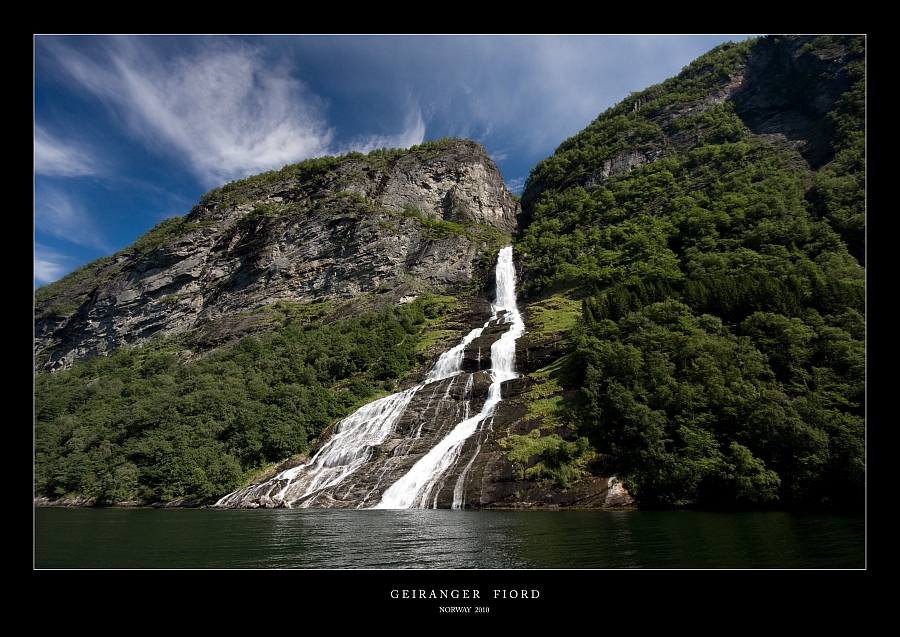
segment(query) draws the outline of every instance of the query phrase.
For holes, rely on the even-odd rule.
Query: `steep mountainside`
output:
[[[687,67],[679,76],[637,94],[603,114],[534,169],[522,201],[529,223],[517,248],[524,253],[529,297],[557,297],[581,302],[580,322],[569,333],[568,350],[555,377],[578,397],[563,414],[577,436],[606,457],[644,504],[797,505],[831,502],[861,505],[865,476],[865,275],[861,266],[865,250],[865,40],[861,36],[765,38],[716,48]]]
[[[162,222],[132,248],[92,264],[37,293],[35,309],[36,369],[64,369],[78,359],[111,352],[119,346],[145,343],[150,339],[199,330],[199,340],[222,340],[252,330],[255,322],[245,314],[276,303],[353,299],[369,293],[378,296],[375,308],[413,298],[424,292],[452,292],[471,284],[481,252],[515,229],[519,205],[512,200],[497,169],[483,148],[472,142],[431,143],[407,152],[359,154],[313,160],[214,189],[187,217]]]
[[[103,503],[194,498],[209,502],[235,490],[222,506],[369,506],[387,492],[386,476],[408,476],[474,412],[486,414],[469,437],[456,443],[446,473],[429,473],[428,506],[617,506],[636,498],[645,506],[858,506],[864,501],[865,469],[865,38],[853,36],[770,37],[717,47],[665,82],[634,94],[600,116],[533,169],[519,208],[481,146],[447,139],[407,150],[311,160],[212,190],[186,218],[165,221],[126,251],[90,265],[35,293],[36,495],[80,497]],[[514,345],[517,377],[497,383],[494,408],[486,409],[495,344],[514,330],[508,320],[519,311],[525,324]],[[519,300],[496,301],[490,269],[513,232]],[[391,426],[332,456],[333,440],[348,436],[364,417]],[[460,342],[454,372],[433,378],[435,359]],[[365,461],[342,483],[319,484],[317,476],[341,472],[362,457]]]

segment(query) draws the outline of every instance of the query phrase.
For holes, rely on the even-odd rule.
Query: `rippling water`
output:
[[[805,513],[741,513],[614,511],[546,511],[360,510],[161,510],[36,508],[35,513],[34,565],[38,568],[218,568],[247,569],[274,568],[327,569],[527,569],[628,568],[865,568],[865,525],[863,517]]]

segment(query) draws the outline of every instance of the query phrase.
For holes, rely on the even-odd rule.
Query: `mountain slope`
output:
[[[427,292],[452,292],[472,283],[477,261],[487,246],[496,245],[501,236],[515,230],[518,205],[508,194],[498,171],[483,148],[472,142],[451,140],[426,144],[408,151],[377,152],[311,160],[213,189],[188,216],[164,221],[131,248],[87,266],[60,281],[37,291],[35,309],[36,369],[64,369],[79,359],[190,331],[199,332],[198,338],[220,340],[255,329],[245,314],[279,302],[299,303],[354,299],[366,294],[377,296],[376,308]]]
[[[530,296],[554,294],[581,301],[581,318],[570,336],[565,368],[557,374],[579,398],[566,413],[569,425],[622,474],[644,504],[762,505],[766,504],[861,503],[864,486],[865,345],[864,204],[864,39],[859,37],[769,38],[716,48],[687,67],[678,77],[635,95],[604,114],[534,169],[522,200],[529,223],[520,242]]]
[[[311,160],[214,189],[184,218],[164,221],[129,249],[90,265],[35,293],[35,369],[44,370],[35,377],[35,449],[36,493],[45,497],[73,496],[104,502],[207,498],[230,491],[272,463],[305,452],[324,429],[362,404],[394,388],[414,367],[426,364],[465,328],[493,257],[515,226],[519,208],[484,149],[471,141],[442,140],[403,151],[384,151]]]

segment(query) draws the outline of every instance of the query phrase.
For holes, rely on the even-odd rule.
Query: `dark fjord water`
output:
[[[36,568],[349,569],[535,569],[668,568],[865,568],[865,522],[863,516],[770,512],[741,513],[616,511],[307,510],[158,510],[37,508],[34,512],[34,564]]]

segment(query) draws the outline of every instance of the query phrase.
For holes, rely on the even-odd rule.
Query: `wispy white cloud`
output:
[[[34,132],[34,173],[50,176],[73,177],[94,175],[100,172],[96,163],[89,153],[72,145],[63,143],[46,131],[40,125],[35,125]]]
[[[635,92],[678,73],[682,66],[728,37],[644,36],[420,36],[361,39],[366,53],[364,68],[356,72],[363,81],[401,84],[405,82],[418,89],[429,129],[438,128],[458,136],[511,145],[514,138],[517,151],[547,155],[564,139],[582,129],[607,108]],[[325,39],[319,45],[334,47],[327,51],[334,56],[344,56],[345,42]],[[349,68],[356,66],[353,58],[344,64]]]
[[[365,153],[377,148],[405,148],[422,143],[425,138],[426,125],[420,108],[417,103],[407,106],[404,127],[401,132],[393,135],[370,135],[354,140],[338,151],[342,153],[353,150]]]
[[[502,162],[510,156],[510,152],[508,148],[502,149],[488,149],[491,157],[495,162]]]
[[[61,191],[53,188],[41,188],[35,195],[34,223],[37,230],[80,245],[93,247],[106,251],[110,250],[106,244],[94,218],[82,207]]]
[[[516,194],[521,195],[525,187],[526,177],[519,177],[506,181],[505,185],[510,192]]]
[[[167,60],[138,38],[113,38],[105,43],[109,60],[92,59],[56,45],[55,52],[58,61],[74,79],[109,105],[134,134],[150,146],[186,157],[192,171],[206,182],[214,184],[326,153],[334,134],[324,121],[325,103],[282,66],[266,61],[257,47],[222,39],[207,39],[192,53]]]
[[[70,270],[72,266],[72,261],[69,257],[40,244],[35,243],[34,250],[34,280],[36,284],[44,284],[52,282],[58,279]]]

